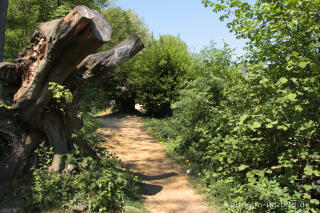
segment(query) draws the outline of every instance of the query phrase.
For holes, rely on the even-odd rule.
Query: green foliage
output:
[[[152,39],[151,35],[148,31],[148,27],[144,23],[142,19],[134,11],[130,10],[124,10],[119,7],[112,7],[103,11],[104,16],[109,23],[113,31],[112,38],[102,49],[107,50],[115,46],[128,37],[133,33],[140,37],[144,44],[148,44]]]
[[[73,96],[69,89],[65,89],[65,86],[60,85],[54,82],[49,82],[49,88],[48,88],[53,94],[53,98],[59,103],[61,103],[63,101],[66,103],[71,103],[73,98]]]
[[[22,49],[33,32],[34,29],[39,22],[38,18],[39,16],[39,10],[40,10],[39,6],[38,1],[34,0],[30,0],[26,1],[22,0],[10,0],[8,9],[7,18],[6,32],[5,47],[5,59],[13,60],[17,55],[18,51]]]
[[[86,157],[81,157],[79,148],[75,145],[73,153],[65,156],[66,169],[73,167],[72,171],[65,170],[61,173],[48,172],[48,165],[50,165],[53,154],[52,150],[42,144],[36,152],[38,157],[38,166],[33,168],[33,174],[34,180],[32,190],[32,197],[29,198],[28,204],[33,207],[45,210],[59,207],[68,208],[74,206],[86,206],[89,212],[113,212],[123,206],[125,200],[134,194],[137,188],[135,185],[136,180],[134,176],[120,167],[118,161],[109,154],[105,152],[101,152],[100,158]]]
[[[98,112],[99,111],[104,110],[109,106],[109,102],[111,95],[112,97],[113,91],[111,87],[108,91],[104,84],[107,82],[103,81],[103,82],[99,82],[99,84],[95,83],[96,84],[89,82],[81,82],[84,84],[82,93],[85,94],[81,99],[80,107],[80,111],[83,113],[89,113],[94,114]]]
[[[60,85],[54,82],[49,82],[49,86],[48,88],[51,92],[55,101],[55,103],[53,103],[55,106],[55,108],[61,110],[63,113],[64,111],[64,107],[65,109],[66,105],[71,103],[73,98],[73,96],[70,90],[69,89],[65,89],[65,86]]]
[[[113,31],[112,37],[111,41],[105,44],[102,48],[102,50],[108,50],[113,47],[117,45],[132,34],[138,35],[142,42],[146,45],[152,41],[152,37],[149,32],[148,28],[144,23],[142,19],[134,12],[130,10],[124,10],[119,7],[112,7],[103,11],[103,15],[108,21]],[[111,73],[106,73],[105,77],[101,85],[101,92],[105,95],[97,95],[94,97],[103,97],[104,100],[98,98],[94,99],[99,103],[103,101],[107,104],[109,100],[117,100],[117,103],[121,103],[123,99],[123,93],[121,92],[121,88],[125,87],[128,92],[129,98],[135,98],[135,88],[134,83],[130,81],[130,77],[133,72],[137,72],[139,70],[132,70],[133,65],[139,60],[136,56],[127,62],[118,67]]]
[[[0,107],[2,107],[8,110],[14,109],[12,108],[14,107],[4,104],[0,104]]]
[[[200,71],[198,77],[189,83],[185,89],[181,91],[177,102],[173,103],[173,116],[168,122],[168,128],[163,128],[157,132],[167,138],[167,142],[176,152],[185,154],[192,164],[205,165],[202,169],[209,189],[226,201],[225,206],[230,212],[319,212],[320,154],[319,138],[320,134],[320,121],[319,102],[320,98],[319,75],[320,70],[319,53],[319,17],[317,1],[288,0],[280,1],[258,1],[253,5],[237,0],[230,1],[217,1],[210,3],[216,11],[224,11],[222,18],[234,17],[227,25],[239,37],[249,39],[245,60],[235,66],[224,60],[217,59],[208,64],[206,58],[218,55],[231,57],[221,51],[214,50],[204,57],[200,56],[200,62],[196,69]],[[246,78],[234,70],[244,70],[248,74]],[[209,0],[203,2],[209,5]]]
[[[137,62],[133,64],[133,71],[131,76],[129,76],[129,80],[135,88],[138,102],[144,105],[147,111],[151,114],[157,116],[164,116],[170,114],[171,111],[170,106],[173,101],[177,98],[179,90],[184,87],[184,82],[190,77],[193,64],[193,59],[188,51],[186,44],[176,37],[169,35],[165,36],[161,36],[159,40],[153,41],[142,53],[137,56]]]
[[[98,143],[102,140],[96,132],[96,131],[99,127],[99,124],[96,119],[89,114],[89,113],[81,111],[78,116],[82,119],[83,123],[83,127],[72,134],[72,138],[76,139],[81,142],[76,144],[79,146],[80,153],[82,157],[83,156],[86,155],[86,147],[90,147],[94,149],[98,149],[99,151]]]

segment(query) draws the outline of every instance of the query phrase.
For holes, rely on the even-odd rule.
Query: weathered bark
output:
[[[116,47],[108,51],[90,55],[111,38],[111,30],[109,24],[99,13],[84,6],[77,6],[64,18],[47,22],[39,25],[31,38],[29,46],[20,53],[20,57],[13,63],[0,63],[0,110],[0,180],[12,177],[22,170],[23,164],[44,136],[54,148],[55,156],[51,169],[58,172],[61,168],[61,155],[70,152],[71,133],[82,127],[82,122],[77,116],[81,99],[84,94],[82,81],[100,81],[101,77],[129,59],[142,49],[143,45],[138,37],[134,35],[125,40]],[[73,103],[67,106],[63,113],[57,109],[52,93],[49,89],[49,81],[65,85],[72,90],[74,98]],[[11,92],[3,92],[6,88]]]
[[[115,47],[107,51],[90,55],[85,58],[77,67],[75,71],[69,77],[66,82],[73,94],[74,98],[72,104],[68,105],[66,111],[66,115],[71,115],[79,110],[79,103],[84,95],[82,84],[79,82],[86,80],[86,81],[97,82],[103,78],[103,76],[110,74],[115,68],[125,62],[129,59],[133,57],[140,51],[145,47],[139,37],[133,34],[130,36]],[[67,132],[73,132],[81,127],[81,120],[73,116],[69,116],[69,118],[66,122],[68,123],[67,128]]]
[[[14,97],[14,108],[20,112],[23,119],[27,121],[34,120],[33,125],[37,125],[41,119],[41,113],[52,99],[52,96],[49,90],[49,82],[55,82],[61,85],[78,64],[89,54],[93,52],[105,42],[110,40],[111,30],[106,20],[97,12],[83,6],[78,6],[63,19],[51,21],[40,25],[33,36],[31,41],[39,41],[30,49],[26,49],[21,56],[20,66],[27,66],[22,68],[24,72],[22,85]]]
[[[5,35],[6,25],[7,10],[8,6],[8,0],[1,0],[0,3],[0,62],[2,62],[3,61],[4,53]]]
[[[131,36],[123,41],[118,45],[112,49],[105,52],[93,54],[85,58],[77,67],[78,72],[82,75],[82,79],[86,79],[95,80],[100,78],[107,73],[113,70],[120,65],[135,55],[143,49],[143,45],[139,37],[133,34]]]
[[[34,131],[30,131],[21,124],[19,120],[15,118],[14,113],[10,110],[0,107],[0,134],[2,137],[0,155],[0,180],[6,178],[13,177],[18,171],[19,175],[30,160],[29,156],[35,148],[39,143],[43,137],[41,132]]]

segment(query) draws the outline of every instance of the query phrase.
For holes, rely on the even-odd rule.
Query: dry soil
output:
[[[123,164],[130,165],[131,169],[142,181],[141,186],[143,193],[145,207],[151,212],[158,213],[178,213],[182,212],[191,213],[215,213],[219,211],[204,205],[205,199],[197,193],[188,182],[187,177],[181,166],[177,165],[174,161],[166,156],[163,150],[165,147],[153,138],[149,132],[145,129],[140,117],[131,115],[107,114],[98,117],[98,121],[104,126],[97,131],[104,135],[106,139],[102,146],[106,148],[120,158]]]

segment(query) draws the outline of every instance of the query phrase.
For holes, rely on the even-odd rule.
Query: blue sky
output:
[[[131,9],[137,13],[142,18],[156,38],[160,35],[170,34],[175,36],[179,35],[182,40],[186,42],[191,50],[199,51],[204,45],[208,45],[212,39],[216,42],[218,47],[223,47],[223,41],[227,42],[232,48],[236,48],[236,55],[240,55],[245,52],[242,49],[246,42],[242,40],[237,40],[233,34],[229,32],[225,22],[221,22],[219,19],[219,14],[212,13],[212,8],[205,8],[201,1],[202,0],[117,0],[114,4],[115,6],[119,6],[125,9]]]

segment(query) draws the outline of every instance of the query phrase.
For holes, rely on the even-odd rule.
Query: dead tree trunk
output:
[[[21,173],[24,163],[28,163],[28,159],[34,148],[38,146],[43,137],[54,147],[55,154],[67,154],[70,150],[69,141],[74,130],[82,127],[81,120],[77,119],[78,104],[83,94],[82,81],[92,80],[97,81],[107,72],[111,71],[119,65],[132,57],[144,47],[139,38],[133,35],[111,50],[102,53],[90,54],[94,52],[111,38],[111,29],[108,23],[99,13],[84,6],[77,6],[64,18],[43,23],[38,26],[30,41],[28,48],[24,49],[15,63],[0,63],[0,172],[0,179],[6,179]],[[61,113],[56,107],[55,101],[49,87],[49,81],[65,85],[74,92],[74,102],[68,106],[65,113]]]

